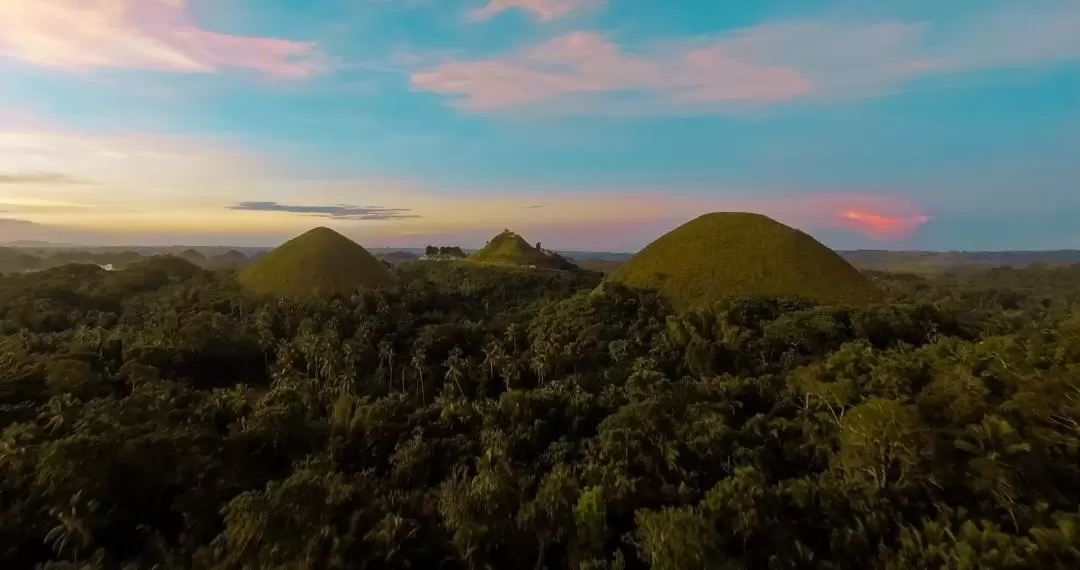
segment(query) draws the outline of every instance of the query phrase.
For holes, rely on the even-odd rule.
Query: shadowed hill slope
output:
[[[316,228],[289,241],[261,257],[240,273],[239,280],[246,289],[258,295],[299,298],[310,297],[323,298],[349,294],[358,289],[371,289],[392,286],[397,280],[388,267],[359,245],[340,234],[327,228]]]
[[[750,213],[712,213],[697,218],[659,238],[609,275],[608,280],[632,286],[657,289],[681,309],[702,306],[731,297],[796,297],[828,304],[862,305],[880,300],[881,294],[868,279],[836,253],[808,235],[762,215]]]
[[[471,260],[483,263],[518,266],[527,266],[540,268],[569,270],[577,268],[574,264],[557,254],[531,245],[518,234],[509,230],[505,230],[490,241],[484,248],[470,256]]]

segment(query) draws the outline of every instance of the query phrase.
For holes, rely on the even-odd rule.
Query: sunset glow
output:
[[[1029,4],[997,0],[957,5],[825,4],[685,2],[678,8],[641,0],[490,0],[317,2],[236,0],[0,0],[0,243],[21,239],[96,242],[275,243],[315,225],[328,225],[368,245],[418,245],[431,241],[473,247],[507,226],[560,249],[634,250],[689,219],[711,211],[753,211],[798,228],[837,248],[923,248],[1070,247],[1080,243],[1074,220],[1080,217],[1080,121],[1074,92],[1080,66],[1080,4],[1072,0],[1047,0]]]
[[[852,210],[845,210],[837,214],[839,218],[849,223],[854,227],[876,236],[891,238],[905,237],[920,226],[930,221],[930,217],[925,215],[910,217],[896,217],[877,214],[869,212]]]

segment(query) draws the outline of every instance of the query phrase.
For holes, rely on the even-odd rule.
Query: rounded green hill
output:
[[[568,270],[577,268],[576,266],[556,253],[542,249],[538,243],[536,247],[531,245],[518,234],[509,230],[505,230],[496,236],[483,248],[468,258],[476,262],[492,264]]]
[[[239,274],[239,281],[244,288],[257,295],[297,298],[323,298],[349,294],[359,289],[372,289],[392,286],[397,280],[388,267],[359,245],[342,235],[327,228],[316,228],[293,239],[262,256]]]
[[[657,289],[678,308],[685,309],[704,306],[726,298],[741,297],[795,297],[827,304],[862,305],[880,300],[881,294],[868,279],[836,253],[808,235],[762,215],[751,213],[712,213],[697,218],[659,238],[609,275],[607,280],[631,286]]]

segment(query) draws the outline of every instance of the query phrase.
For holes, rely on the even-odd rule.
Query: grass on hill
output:
[[[561,269],[565,270],[576,269],[575,265],[559,255],[531,245],[516,233],[509,230],[505,230],[490,241],[484,248],[470,256],[470,260],[483,263],[502,265],[523,266],[550,269]]]
[[[707,305],[726,298],[741,297],[795,297],[828,304],[861,305],[880,300],[882,294],[869,280],[839,255],[808,235],[762,215],[750,213],[712,213],[697,218],[659,238],[609,275],[609,280],[631,286],[658,289],[679,309]]]
[[[394,285],[397,280],[389,268],[362,247],[344,236],[327,228],[317,228],[291,240],[262,256],[254,263],[241,271],[239,279],[244,288],[257,295],[297,298],[323,298],[349,294],[359,289],[380,288]]]

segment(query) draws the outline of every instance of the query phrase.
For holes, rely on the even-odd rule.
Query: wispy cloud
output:
[[[174,72],[207,73],[229,68],[246,69],[281,78],[303,78],[322,72],[324,56],[315,44],[279,39],[223,34],[202,29],[194,23],[188,12],[187,0],[3,0],[0,4],[0,55],[36,65],[66,70],[124,68]]]
[[[436,68],[412,73],[413,87],[456,97],[460,107],[475,111],[493,111],[536,104],[568,96],[628,92],[651,94],[668,101],[771,101],[789,99],[807,94],[811,88],[809,81],[794,69],[780,66],[756,65],[707,47],[644,55],[627,54],[617,45],[600,34],[580,32],[562,36],[525,51],[502,58],[444,63]]]
[[[72,177],[61,173],[49,172],[20,172],[10,173],[0,172],[0,185],[77,185],[88,184],[89,182],[81,179]]]
[[[631,51],[599,33],[572,33],[521,51],[485,59],[457,59],[411,73],[412,87],[448,96],[458,108],[476,112],[502,112],[525,108],[541,108],[564,112],[596,112],[612,108],[613,102],[636,96],[634,108],[641,112],[710,112],[731,110],[733,104],[769,104],[804,98],[833,99],[878,94],[917,77],[1080,59],[1080,3],[1065,0],[984,13],[948,27],[925,22],[884,22],[872,24],[830,21],[803,21],[761,25],[714,37],[680,40]]]
[[[575,12],[599,7],[605,4],[607,0],[489,0],[484,6],[468,13],[471,20],[486,21],[507,10],[517,9],[531,13],[536,18],[541,21],[550,21],[565,17]]]
[[[404,208],[388,208],[376,206],[328,205],[287,205],[274,202],[242,202],[229,206],[230,210],[289,213],[343,220],[366,221],[411,219],[420,218],[412,210]]]

